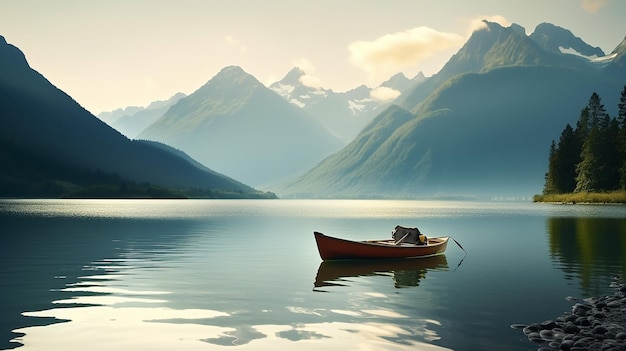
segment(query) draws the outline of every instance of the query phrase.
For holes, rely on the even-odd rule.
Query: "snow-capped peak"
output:
[[[559,45],[559,51],[564,54],[572,55],[586,59],[594,63],[600,63],[605,64],[611,62],[617,55],[617,53],[613,53],[608,55],[600,56],[595,55],[588,56],[590,55],[585,55],[572,48],[565,48]]]

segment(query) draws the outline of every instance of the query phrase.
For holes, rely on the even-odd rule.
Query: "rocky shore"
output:
[[[589,298],[579,301],[572,306],[571,313],[566,313],[552,320],[527,325],[519,324],[511,325],[512,328],[521,329],[530,341],[538,344],[538,351],[560,350],[569,351],[626,351],[626,284],[615,283],[616,292],[612,295]]]

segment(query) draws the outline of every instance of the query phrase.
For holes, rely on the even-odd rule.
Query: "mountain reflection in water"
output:
[[[418,286],[421,280],[426,277],[426,273],[430,270],[443,270],[448,269],[447,257],[443,254],[424,258],[393,260],[353,260],[323,261],[319,266],[314,285],[316,288],[332,286],[345,286],[346,278],[362,276],[383,275],[392,275],[395,288]],[[313,289],[317,291],[323,291],[318,289]]]

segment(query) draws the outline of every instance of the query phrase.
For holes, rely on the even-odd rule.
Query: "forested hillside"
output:
[[[170,151],[146,143],[129,140],[81,107],[78,103],[29,66],[23,53],[0,36],[0,165],[0,196],[55,197],[63,196],[92,197],[179,197],[194,193],[199,193],[214,197],[249,197],[270,196],[223,175],[199,167]]]

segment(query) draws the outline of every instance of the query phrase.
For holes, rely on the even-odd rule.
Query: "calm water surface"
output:
[[[41,350],[225,350],[536,350],[520,331],[511,329],[510,324],[538,322],[556,317],[571,307],[568,296],[584,297],[613,292],[610,283],[615,276],[626,274],[626,207],[486,202],[271,200],[0,200],[0,292],[0,349]],[[436,258],[395,262],[321,263],[313,237],[313,230],[357,240],[387,238],[395,225],[417,226],[429,236],[450,235],[462,244],[467,255],[451,241],[445,255]]]

